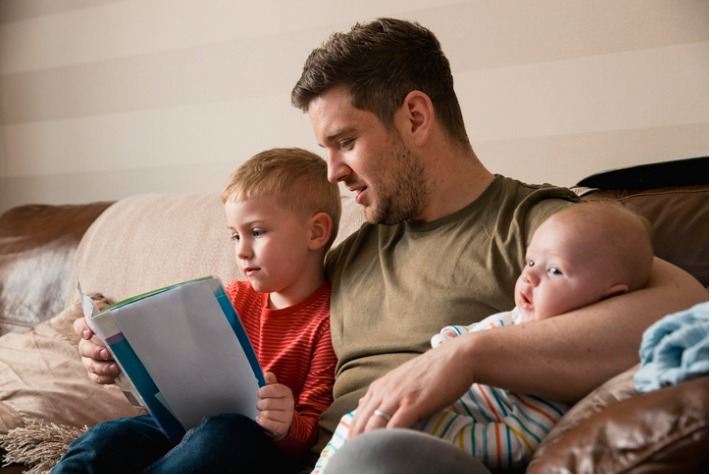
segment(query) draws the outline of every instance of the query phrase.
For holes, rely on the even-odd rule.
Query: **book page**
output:
[[[112,310],[115,321],[157,386],[163,398],[170,403],[170,409],[186,429],[193,427],[206,415],[216,415],[223,412],[240,413],[252,418],[256,416],[258,382],[251,366],[235,334],[209,285],[188,285],[178,287],[133,304]]]

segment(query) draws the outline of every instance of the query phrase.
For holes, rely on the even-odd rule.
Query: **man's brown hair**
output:
[[[462,146],[470,146],[459,103],[455,94],[449,62],[442,50],[439,41],[432,32],[417,23],[388,18],[381,18],[368,23],[357,23],[349,32],[332,34],[319,48],[314,49],[307,59],[301,76],[292,91],[292,104],[306,113],[313,99],[336,87],[345,87],[350,94],[352,105],[356,108],[374,113],[387,128],[392,126],[394,113],[402,105],[405,98],[411,91],[418,90],[428,95],[432,101],[436,116],[453,142]]]

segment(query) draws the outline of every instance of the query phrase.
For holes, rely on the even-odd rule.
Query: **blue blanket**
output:
[[[641,365],[635,376],[636,390],[643,392],[655,390],[667,385],[671,385],[709,372],[709,302],[704,302],[684,311],[666,316],[648,328],[644,333],[640,350]]]

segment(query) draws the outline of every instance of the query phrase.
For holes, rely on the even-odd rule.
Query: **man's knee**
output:
[[[445,441],[414,430],[406,429],[386,429],[373,431],[361,435],[347,442],[341,449],[337,451],[325,468],[324,473],[490,473],[481,463],[466,452]]]

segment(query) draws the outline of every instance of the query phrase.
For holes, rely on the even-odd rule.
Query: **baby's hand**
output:
[[[431,344],[432,348],[436,348],[441,345],[448,341],[453,339],[463,334],[469,332],[469,327],[456,325],[452,325],[443,328],[439,333],[434,335],[431,339]]]
[[[265,375],[266,386],[261,387],[258,391],[258,396],[259,400],[257,406],[259,413],[256,418],[256,422],[266,430],[275,441],[281,440],[288,435],[294,415],[294,400],[291,390],[285,385],[278,383],[275,375],[268,371]]]

